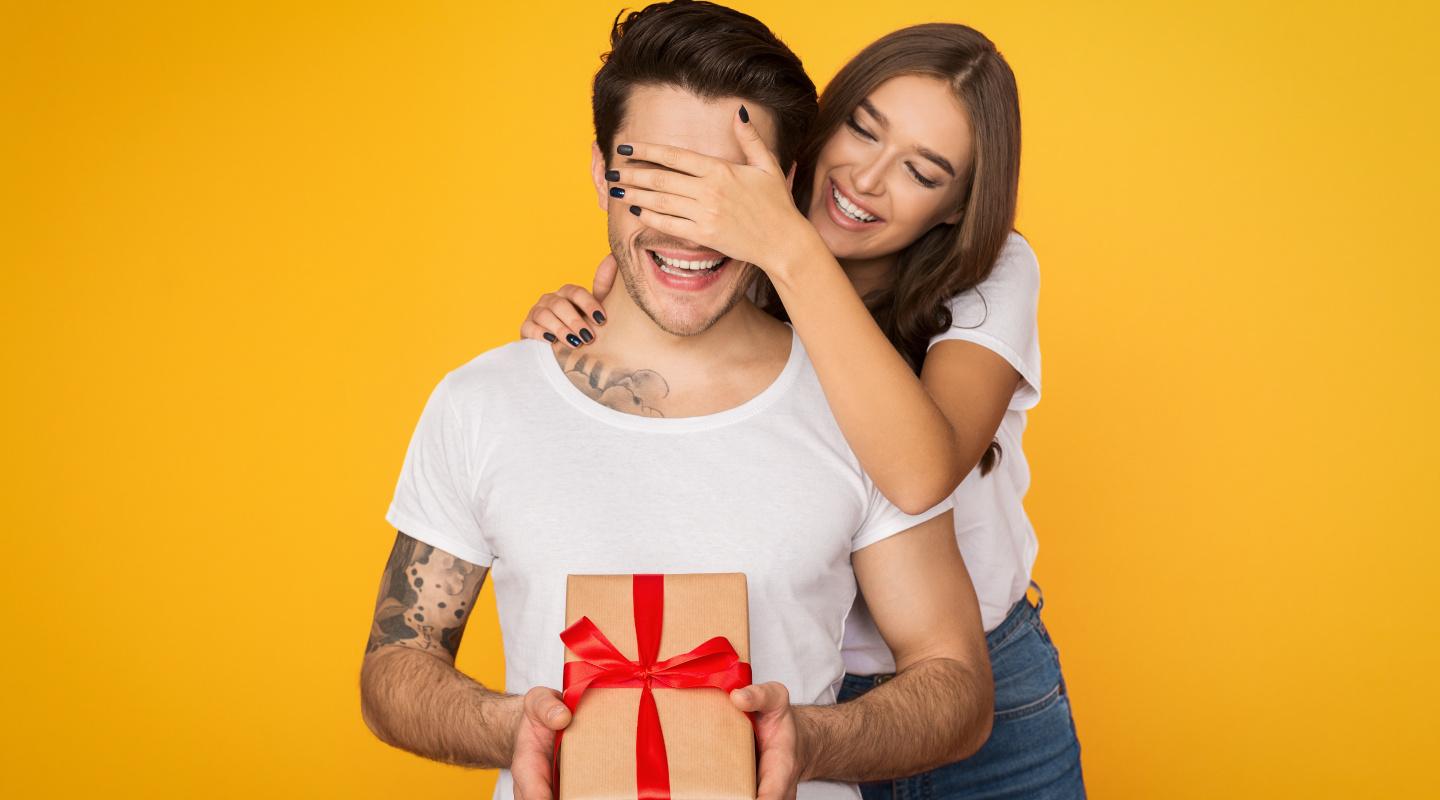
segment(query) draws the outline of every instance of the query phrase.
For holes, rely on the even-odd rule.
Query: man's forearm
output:
[[[435,656],[406,647],[384,646],[365,657],[361,673],[362,715],[368,727],[384,742],[416,754],[453,765],[481,768],[508,768],[514,751],[516,731],[522,714],[522,697],[493,692]]]
[[[950,658],[934,658],[918,662],[852,701],[827,706],[797,706],[795,710],[801,744],[802,780],[822,779],[855,782],[889,779],[916,774],[972,755],[988,739],[993,715],[993,684],[990,677]]]

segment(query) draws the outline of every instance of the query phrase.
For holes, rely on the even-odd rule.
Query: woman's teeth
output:
[[[857,221],[866,222],[872,222],[879,218],[865,212],[845,198],[843,194],[837,188],[832,185],[832,192],[836,205],[842,212],[846,216]]]
[[[710,260],[683,260],[667,258],[651,250],[651,255],[655,262],[662,272],[680,277],[694,277],[694,274],[711,272],[721,266],[727,260],[724,256]]]

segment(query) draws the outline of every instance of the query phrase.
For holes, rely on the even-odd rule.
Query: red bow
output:
[[[564,701],[574,715],[584,691],[592,687],[642,687],[636,737],[637,786],[639,800],[670,800],[669,774],[665,743],[652,690],[652,683],[674,688],[719,688],[727,692],[751,684],[751,665],[740,660],[729,640],[722,636],[715,636],[689,651],[656,664],[663,621],[664,576],[657,574],[632,575],[635,620],[639,661],[630,661],[607,639],[588,617],[583,617],[560,634],[563,642],[583,661],[566,662],[563,675]],[[552,765],[552,789],[558,797],[559,749],[564,730],[557,732]]]

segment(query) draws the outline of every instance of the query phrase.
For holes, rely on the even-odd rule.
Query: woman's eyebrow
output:
[[[864,110],[882,126],[888,127],[888,118],[878,110],[868,98],[861,100],[859,104]]]
[[[924,147],[917,147],[916,152],[926,159],[934,163],[938,166],[953,178],[956,177],[956,171],[949,161],[939,154]]]

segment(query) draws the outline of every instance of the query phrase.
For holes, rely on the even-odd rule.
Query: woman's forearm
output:
[[[768,273],[798,335],[802,338],[837,422],[864,469],[887,499],[908,513],[920,513],[947,497],[963,477],[953,428],[909,366],[880,329],[842,269],[813,230]]]

